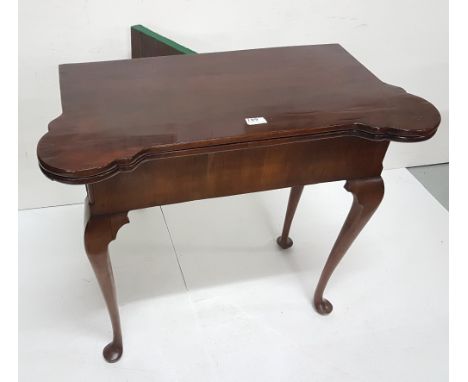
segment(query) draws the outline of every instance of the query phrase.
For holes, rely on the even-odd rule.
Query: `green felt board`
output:
[[[169,39],[149,29],[142,25],[135,25],[131,27],[131,28],[141,33],[145,34],[145,35],[158,41],[169,46],[183,54],[196,54],[196,52]]]

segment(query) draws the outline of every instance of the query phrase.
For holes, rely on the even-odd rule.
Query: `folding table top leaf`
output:
[[[218,145],[236,144],[262,140],[271,140],[297,136],[347,136],[352,135],[375,140],[418,141],[430,138],[435,133],[441,117],[432,104],[401,89],[382,82],[338,44],[274,48],[191,55],[182,55],[126,60],[61,65],[59,71],[63,114],[49,124],[49,132],[43,136],[38,145],[38,156],[41,169],[52,178],[70,183],[88,183],[137,166],[141,161],[166,155],[183,155],[188,150],[209,150]],[[267,123],[249,125],[245,119],[262,117]]]

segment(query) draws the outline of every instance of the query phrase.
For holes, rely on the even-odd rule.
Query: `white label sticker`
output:
[[[250,118],[245,118],[246,123],[249,125],[266,124],[267,122],[267,120],[263,117],[254,117]]]

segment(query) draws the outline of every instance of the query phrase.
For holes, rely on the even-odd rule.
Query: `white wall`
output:
[[[433,103],[442,113],[442,123],[436,136],[429,141],[415,144],[392,143],[384,163],[386,168],[392,168],[444,162],[448,161],[448,2],[441,0],[395,0],[391,1],[313,0],[288,1],[264,0],[211,1],[171,0],[109,1],[65,0],[20,0],[19,9],[19,208],[30,208],[82,202],[85,194],[84,187],[63,185],[44,178],[37,165],[36,152],[37,141],[47,130],[47,123],[61,113],[57,65],[64,63],[130,58],[130,25],[142,24],[198,52],[208,52],[276,46],[315,44],[336,42],[341,44],[383,81],[404,87],[408,92],[424,97]]]

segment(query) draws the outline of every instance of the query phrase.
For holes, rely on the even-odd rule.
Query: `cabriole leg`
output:
[[[287,209],[283,228],[282,235],[277,238],[277,243],[281,248],[286,249],[292,246],[294,241],[289,237],[289,233],[292,221],[298,204],[303,190],[304,186],[292,186],[291,189]]]
[[[85,226],[84,239],[86,252],[95,274],[106,303],[112,325],[113,333],[113,340],[104,348],[103,353],[104,358],[109,362],[115,362],[119,360],[123,352],[121,327],[113,274],[112,268],[109,256],[108,247],[109,243],[115,239],[118,229],[128,222],[127,213],[123,213],[108,215],[101,215],[93,216],[90,212],[89,206],[86,200],[85,207]]]
[[[357,236],[369,220],[379,205],[384,195],[384,184],[382,178],[380,177],[355,180],[348,180],[345,185],[345,189],[353,194],[353,204],[343,226],[333,247],[323,270],[314,295],[314,304],[317,312],[323,315],[329,314],[333,308],[332,304],[327,300],[323,298],[323,292],[334,270],[349,248]]]

